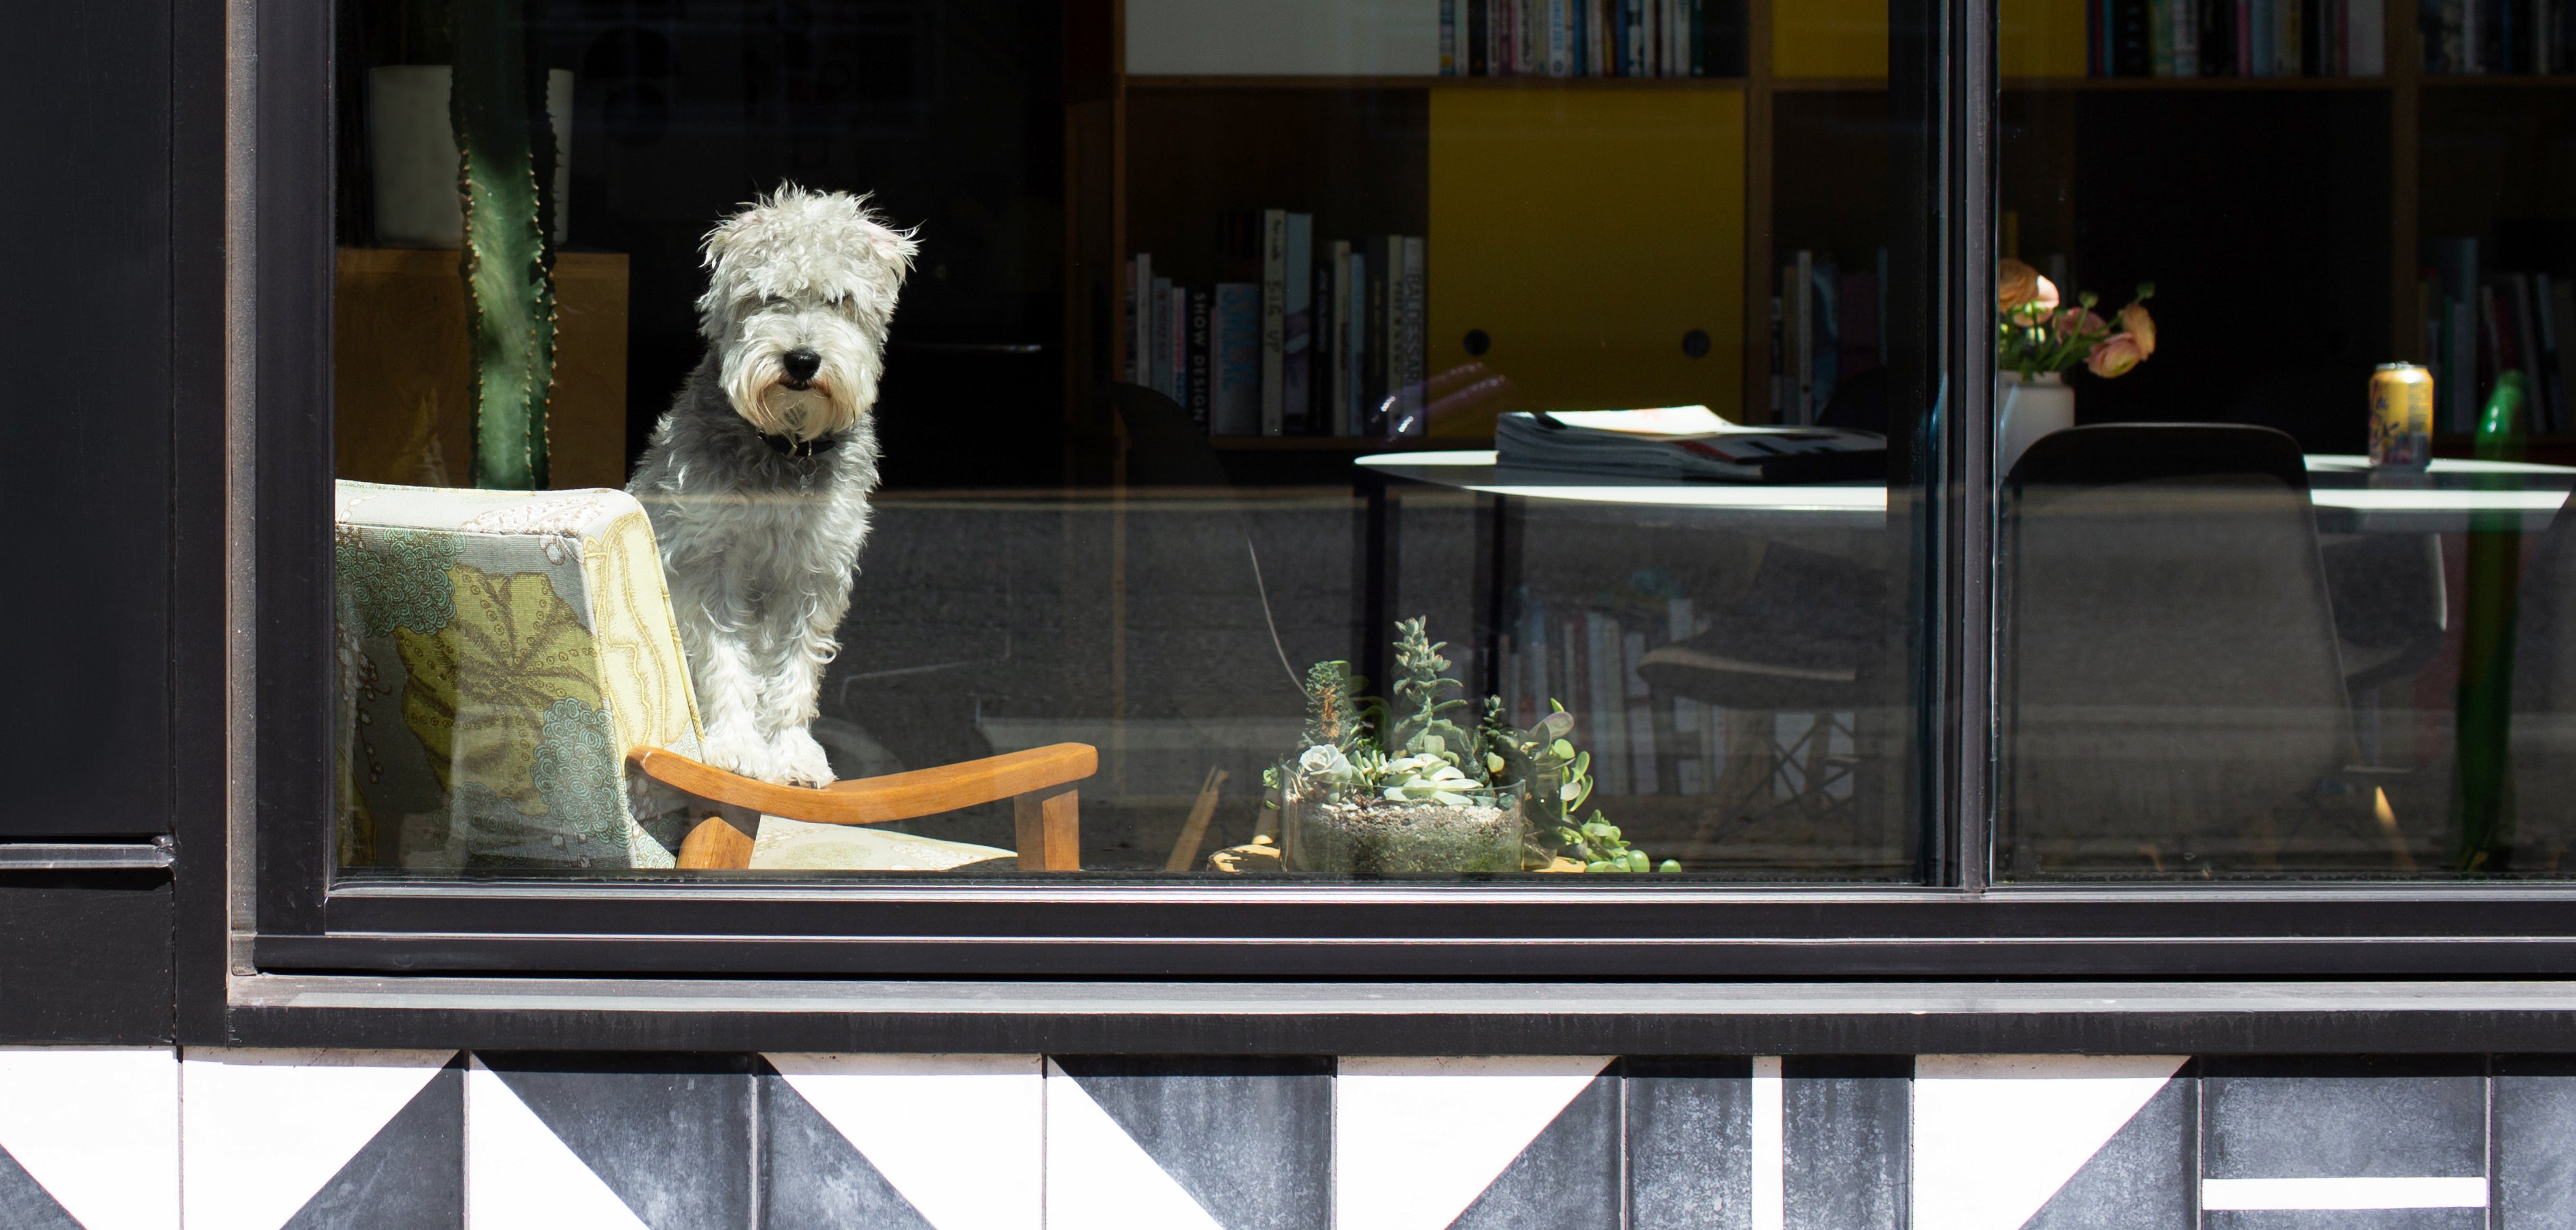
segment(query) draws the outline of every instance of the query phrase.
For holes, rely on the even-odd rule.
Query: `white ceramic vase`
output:
[[[1998,372],[1994,392],[1996,449],[1995,474],[1999,483],[2010,474],[2012,467],[2026,449],[2040,437],[2074,426],[2074,392],[2061,373],[2044,373],[2026,379],[2016,372]]]

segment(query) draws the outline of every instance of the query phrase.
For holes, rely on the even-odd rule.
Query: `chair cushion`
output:
[[[649,521],[631,496],[607,489],[529,492],[407,487],[337,483],[335,542],[342,743],[342,864],[431,870],[476,867],[582,868],[671,867],[684,824],[679,798],[627,771],[624,750],[643,745],[700,755],[698,716]]]

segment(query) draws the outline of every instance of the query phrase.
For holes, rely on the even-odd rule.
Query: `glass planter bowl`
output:
[[[1386,799],[1376,791],[1339,785],[1308,776],[1293,763],[1280,769],[1283,855],[1286,870],[1367,874],[1403,874],[1518,871],[1522,868],[1524,825],[1522,784],[1465,792],[1466,806]]]

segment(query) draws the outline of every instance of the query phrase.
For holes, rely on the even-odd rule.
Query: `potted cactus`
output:
[[[1530,730],[1514,730],[1504,719],[1501,701],[1487,697],[1479,721],[1460,723],[1463,685],[1445,676],[1450,664],[1420,618],[1399,622],[1395,651],[1396,678],[1386,701],[1364,698],[1346,662],[1319,662],[1307,674],[1308,720],[1295,758],[1266,774],[1282,813],[1283,859],[1288,870],[1370,873],[1505,872],[1557,864],[1555,846],[1573,846],[1583,870],[1646,870],[1645,855],[1629,849],[1596,812],[1593,823],[1568,823],[1589,793],[1588,756],[1571,745],[1573,718],[1559,706]]]

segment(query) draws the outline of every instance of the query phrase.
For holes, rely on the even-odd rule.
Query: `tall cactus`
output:
[[[555,320],[546,184],[554,157],[552,129],[531,85],[522,0],[454,0],[451,118],[459,154],[464,216],[461,274],[465,284],[473,417],[472,484],[479,488],[534,489],[548,485],[546,413],[553,380]]]

